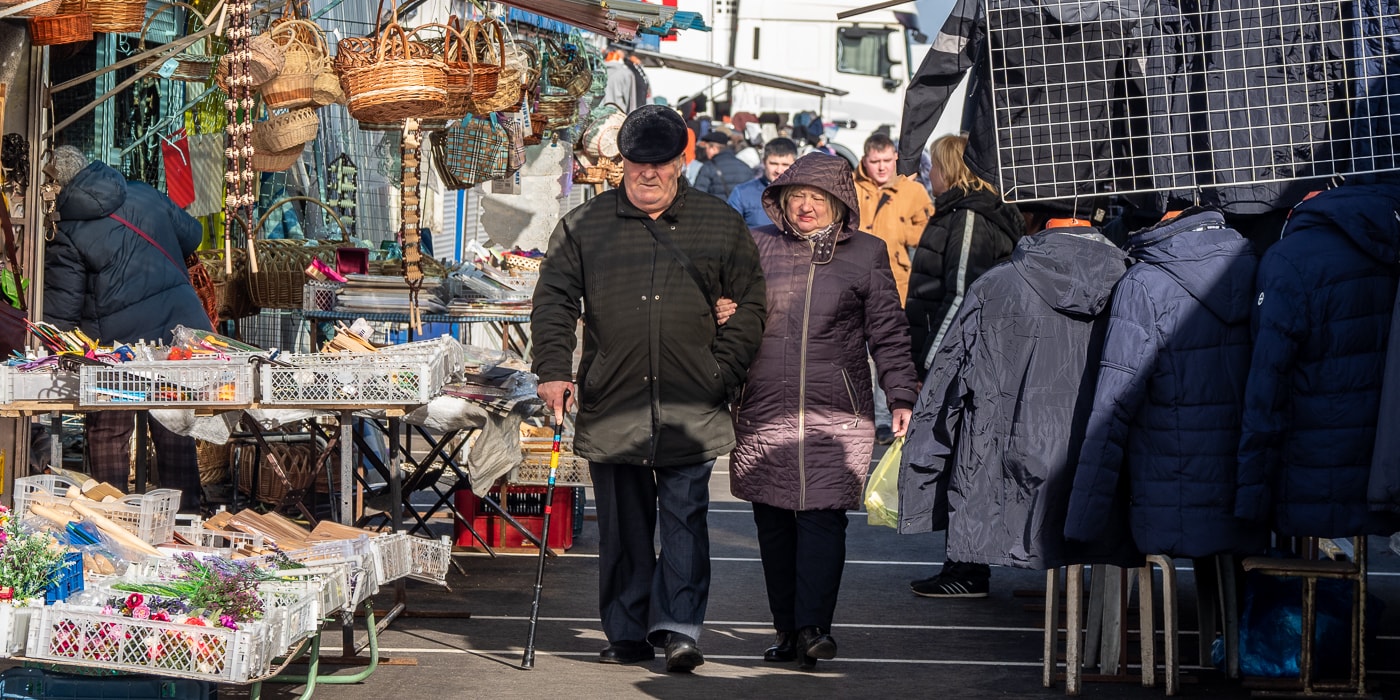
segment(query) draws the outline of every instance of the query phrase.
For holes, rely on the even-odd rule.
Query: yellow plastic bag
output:
[[[865,489],[864,500],[869,525],[897,528],[899,517],[898,507],[899,503],[898,486],[901,458],[904,437],[899,437],[894,441],[870,475]]]

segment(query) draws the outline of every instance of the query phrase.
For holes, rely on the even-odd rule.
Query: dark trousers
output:
[[[792,511],[754,502],[753,510],[769,602],[775,628],[779,631],[795,631],[804,627],[816,626],[825,634],[830,631],[844,567],[847,518],[845,510]]]
[[[130,439],[135,430],[136,411],[95,411],[85,415],[85,433],[88,473],[95,479],[106,482],[123,491],[127,491],[130,466]],[[195,439],[170,432],[155,419],[148,419],[149,434],[156,451],[155,469],[160,487],[178,489],[182,492],[181,511],[196,511],[200,503],[201,488],[197,462]]]
[[[710,580],[709,542],[707,524],[709,497],[708,484],[714,461],[691,465],[653,468],[622,464],[590,463],[600,535],[599,558],[599,596],[602,625],[609,642],[646,640],[657,646],[665,643],[668,630],[698,639],[707,605]],[[660,547],[659,555],[654,543],[659,511]]]
[[[949,576],[964,580],[971,580],[981,582],[988,582],[990,578],[990,566],[986,564],[965,562],[958,562],[950,560],[946,560],[940,574]]]

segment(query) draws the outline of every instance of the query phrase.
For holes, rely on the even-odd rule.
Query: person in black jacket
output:
[[[90,338],[104,342],[171,341],[171,331],[178,325],[211,331],[210,321],[189,279],[183,260],[197,249],[204,236],[199,222],[174,205],[167,197],[144,183],[127,181],[120,173],[100,161],[89,164],[82,152],[68,145],[56,148],[50,168],[61,188],[55,204],[61,218],[45,250],[44,319],[63,330],[79,328]],[[102,411],[89,413],[85,420],[89,474],[125,491],[129,460],[129,440],[135,428],[135,411]],[[191,511],[199,507],[200,487],[194,438],[174,434],[153,420],[149,427],[157,455],[156,466],[162,486],[182,490],[182,510]]]
[[[707,159],[697,174],[694,183],[695,188],[726,200],[735,187],[752,179],[754,175],[753,170],[739,159],[730,147],[730,139],[724,132],[712,131],[700,139],[697,148],[704,149]]]
[[[578,406],[574,452],[589,460],[599,525],[599,593],[602,627],[610,645],[598,657],[602,663],[636,663],[653,659],[655,646],[665,646],[667,671],[688,672],[705,661],[697,645],[707,604],[710,577],[707,523],[709,480],[716,458],[731,451],[736,437],[727,406],[743,384],[764,335],[766,292],[757,246],[741,216],[723,201],[689,187],[681,176],[687,127],[676,111],[650,104],[630,113],[617,136],[624,167],[623,186],[601,194],[562,217],[551,238],[532,303],[533,370],[539,377],[538,393],[558,419],[575,398]],[[711,306],[721,296],[735,301],[723,325],[717,325]],[[579,317],[584,318],[582,359],[573,371]]]
[[[1016,206],[1002,201],[992,186],[971,172],[962,160],[967,143],[966,136],[942,136],[930,146],[931,168],[928,181],[935,197],[933,213],[912,258],[909,290],[905,310],[909,320],[915,369],[922,377],[931,366],[934,355],[960,307],[969,285],[990,268],[1008,259],[1024,231],[1024,221]],[[912,591],[922,597],[985,597],[989,589],[990,566],[981,564],[947,561],[939,575],[911,582]]]

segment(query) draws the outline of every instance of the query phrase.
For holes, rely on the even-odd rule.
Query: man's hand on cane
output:
[[[575,404],[576,387],[573,382],[565,381],[552,381],[540,383],[537,388],[537,393],[552,413],[557,424],[562,422],[565,415],[572,410]]]

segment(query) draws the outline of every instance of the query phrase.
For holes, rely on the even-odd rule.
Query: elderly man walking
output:
[[[600,532],[599,595],[602,624],[610,645],[599,654],[602,663],[635,663],[654,659],[654,647],[665,647],[667,671],[686,672],[704,662],[697,644],[707,604],[710,576],[707,522],[709,477],[716,458],[730,451],[736,441],[727,403],[736,398],[763,335],[766,295],[757,249],[741,216],[719,199],[689,187],[681,176],[687,126],[676,112],[650,104],[631,113],[619,132],[619,147],[624,159],[624,187],[603,193],[567,214],[553,232],[533,300],[534,371],[539,377],[539,395],[558,417],[577,399],[575,452],[590,460]],[[722,326],[716,322],[713,307],[722,296],[738,305]],[[573,371],[576,323],[583,316],[583,355],[576,376]],[[653,547],[659,514],[660,553]]]

